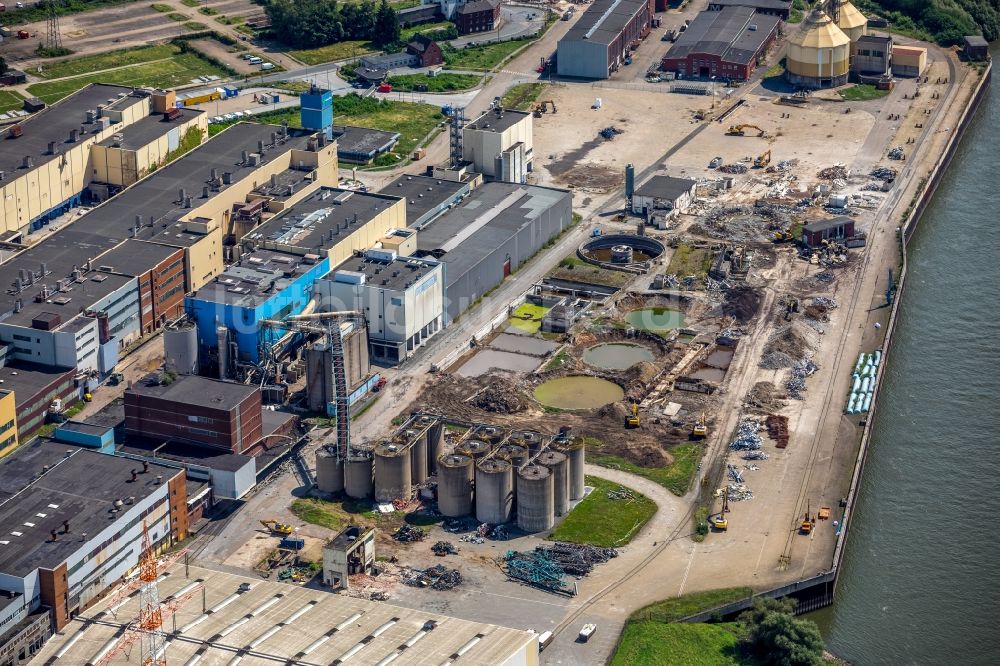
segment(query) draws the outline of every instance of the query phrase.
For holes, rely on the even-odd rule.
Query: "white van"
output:
[[[546,631],[539,635],[538,642],[540,652],[546,648],[553,640],[553,631]]]
[[[256,65],[256,64],[260,64],[263,62],[262,58],[261,58],[257,56],[253,56],[249,58],[248,59],[248,63]]]
[[[274,64],[269,62],[265,62],[261,64],[261,70],[264,71],[274,69]]]

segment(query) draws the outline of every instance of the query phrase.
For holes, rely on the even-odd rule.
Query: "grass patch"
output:
[[[443,73],[432,77],[427,74],[418,74],[395,76],[389,76],[388,81],[395,91],[412,91],[418,86],[423,86],[423,91],[430,92],[446,92],[468,90],[478,85],[482,77],[476,75]]]
[[[842,99],[849,101],[865,101],[882,98],[889,94],[888,90],[879,90],[876,86],[869,84],[857,84],[850,87],[843,89],[838,92]]]
[[[586,483],[594,487],[593,491],[581,501],[552,533],[549,538],[554,540],[593,545],[601,547],[618,547],[628,543],[658,510],[655,502],[634,490],[624,488],[633,495],[635,499],[609,499],[608,493],[624,489],[620,485],[597,477],[586,476]]]
[[[527,110],[530,105],[537,100],[546,84],[540,83],[523,83],[512,86],[502,97],[502,107],[517,110]]]
[[[752,594],[751,587],[740,587],[724,588],[692,593],[659,601],[634,611],[630,617],[628,622],[643,621],[653,621],[663,623],[671,623],[704,611],[729,604],[748,597]]]
[[[443,47],[445,62],[449,68],[484,71],[492,71],[520,48],[534,41],[535,37],[526,38],[459,49],[449,46]]]
[[[804,12],[801,10],[793,7],[790,11],[789,17],[787,21],[788,24],[796,24],[801,23],[804,17]]]
[[[226,25],[239,25],[245,22],[245,17],[239,16],[230,17],[223,15],[215,17],[215,21],[221,24]]]
[[[192,8],[197,7],[201,4],[199,0],[180,0],[181,4]]]
[[[380,398],[383,393],[379,393],[357,412],[351,415],[351,418],[355,419],[359,418],[373,407]]]
[[[177,12],[173,12],[167,15],[171,20],[179,22],[183,22],[188,21],[189,17],[187,15]]]
[[[681,244],[674,250],[669,263],[666,272],[673,273],[682,278],[693,274],[700,279],[704,279],[712,265],[713,255],[710,249],[695,248],[685,244]]]
[[[440,21],[440,22],[420,24],[404,28],[400,31],[400,37],[399,42],[404,44],[411,40],[415,35],[440,30],[447,30],[455,25],[449,21]]]
[[[34,52],[38,57],[51,58],[65,57],[74,53],[71,49],[60,46],[44,46],[40,43]]]
[[[663,664],[683,664],[687,666],[748,666],[757,662],[740,654],[737,649],[740,627],[739,623],[699,624],[676,623],[668,624],[646,621],[627,624],[621,637],[614,656],[610,662],[611,666],[659,666]]]
[[[700,445],[696,443],[684,443],[676,446],[668,451],[673,457],[673,462],[668,466],[657,468],[647,468],[639,466],[619,456],[601,454],[597,451],[588,452],[588,461],[594,464],[631,473],[648,479],[664,487],[677,496],[682,496],[686,494],[690,486],[702,455],[702,450]]]
[[[290,508],[291,512],[301,520],[333,530],[338,530],[346,525],[346,521],[340,511],[336,510],[336,503],[311,498],[307,499],[295,499]]]
[[[374,510],[374,506],[369,500],[356,500],[350,499],[331,501],[315,498],[295,499],[290,508],[291,512],[301,520],[333,530],[339,530],[348,525],[352,524],[364,527],[375,527],[384,532],[395,532],[404,522],[417,525],[432,524],[427,521],[440,522],[440,517],[429,518],[424,514],[405,514],[399,511],[384,515]]]
[[[783,58],[778,62],[771,66],[765,73],[764,78],[774,78],[783,76],[785,72],[785,59]]]
[[[544,369],[548,371],[557,369],[563,366],[571,357],[567,349],[562,349],[546,364]]]
[[[361,56],[376,51],[370,42],[358,40],[348,40],[325,46],[312,49],[292,50],[287,52],[290,56],[307,65],[314,65]]]
[[[184,134],[179,142],[178,147],[167,154],[164,164],[168,164],[190,151],[199,146],[204,138],[201,129],[197,127],[191,127]]]
[[[15,91],[11,90],[0,89],[0,113],[7,113],[11,111],[22,109],[24,99],[20,94]]]
[[[171,5],[157,3],[149,6],[155,11],[162,13],[166,13],[174,11]]]
[[[508,321],[509,325],[521,331],[531,334],[539,332],[542,318],[549,308],[528,303],[524,303],[515,310],[512,317]]]
[[[692,535],[692,540],[698,543],[702,543],[709,532],[710,528],[707,520],[710,514],[707,506],[699,506],[696,510],[692,518],[694,526],[694,532]]]
[[[97,82],[130,86],[151,86],[161,88],[170,88],[189,83],[196,77],[208,75],[226,76],[226,72],[214,64],[192,52],[182,52],[180,48],[171,44],[160,47],[141,47],[145,49],[167,49],[165,59],[153,58],[130,65],[101,72],[93,72],[101,67],[93,67],[90,74],[33,84],[27,87],[28,93],[50,104],[92,83]],[[79,67],[76,63],[86,61],[85,57],[71,61],[63,61],[61,71],[69,71]],[[100,54],[97,58],[107,58],[110,54]],[[53,76],[49,69],[49,77]]]
[[[88,74],[95,71],[111,69],[158,60],[164,60],[172,57],[180,52],[180,48],[167,44],[117,50],[47,63],[42,66],[42,71],[34,74],[41,78],[52,79]]]
[[[219,11],[211,7],[199,7],[198,12],[206,16],[214,16],[219,14]]]
[[[297,81],[281,81],[269,84],[273,88],[287,93],[293,95],[297,95],[301,93],[306,92],[310,89],[312,84],[307,81]]]
[[[184,23],[184,26],[188,29],[194,31],[199,31],[206,30],[208,26],[203,23],[195,21],[189,21]]]

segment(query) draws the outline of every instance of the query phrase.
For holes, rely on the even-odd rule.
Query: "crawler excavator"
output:
[[[741,124],[739,125],[730,126],[726,134],[730,136],[745,136],[748,129],[755,130],[757,131],[756,137],[765,137],[765,131],[761,128],[755,125],[747,124]]]

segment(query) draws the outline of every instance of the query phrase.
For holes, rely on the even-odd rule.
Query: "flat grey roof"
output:
[[[307,172],[291,169],[286,169],[269,179],[253,190],[254,193],[266,196],[276,200],[283,200],[291,197],[294,193],[299,191],[308,183],[313,182]]]
[[[433,611],[413,609],[336,594],[323,590],[191,566],[177,564],[166,571],[158,583],[161,599],[176,595],[195,580],[204,580],[206,604],[209,610],[232,595],[236,597],[214,612],[204,613],[200,600],[179,606],[175,617],[179,635],[168,643],[168,663],[184,664],[196,653],[202,654],[201,664],[227,664],[237,652],[242,655],[241,666],[270,666],[287,663],[329,664],[340,663],[376,664],[399,652],[395,663],[411,666],[435,666],[452,662],[459,666],[491,666],[508,663],[532,663],[537,657],[537,635],[531,632],[441,615]],[[106,598],[76,616],[44,645],[34,658],[37,663],[80,664],[91,662],[104,645],[138,614],[138,595],[133,595],[117,612],[117,621],[105,612],[112,601]],[[140,664],[140,649],[116,655],[116,664]],[[409,648],[402,647],[414,637],[419,641]],[[528,650],[528,656],[514,659],[522,650]],[[64,648],[58,661],[49,661]],[[266,603],[266,611],[252,612]],[[104,612],[100,622],[90,621]],[[240,591],[241,585],[249,585],[249,591]],[[462,649],[461,657],[453,658]]]
[[[751,7],[741,6],[729,6],[717,11],[704,11],[698,14],[686,31],[680,34],[677,40],[667,52],[666,58],[684,58],[694,54],[711,54],[719,56],[723,61],[749,64],[780,22],[780,18],[771,15],[759,14]],[[751,25],[756,25],[756,30],[749,30]]]
[[[853,224],[854,222],[853,218],[846,216],[839,216],[828,219],[815,221],[808,223],[803,226],[803,230],[809,232],[821,231],[827,229],[833,228],[842,225]]]
[[[220,451],[220,449],[189,443],[131,436],[126,436],[126,442],[115,450],[118,454],[136,456],[148,459],[161,458],[176,465],[201,465],[215,470],[235,472],[245,467],[252,457],[244,455]]]
[[[348,126],[334,126],[333,130],[337,141],[338,154],[349,157],[373,157],[379,153],[390,150],[400,138],[400,133],[367,128]]]
[[[499,133],[505,131],[527,117],[531,117],[531,113],[519,111],[505,110],[501,112],[494,110],[487,111],[470,123],[466,125],[466,129],[471,130],[486,131]]]
[[[981,36],[965,36],[963,39],[966,44],[970,46],[975,46],[988,47],[989,43]]]
[[[317,190],[301,201],[254,230],[246,236],[246,240],[264,240],[305,249],[325,256],[327,249],[356,230],[358,226],[367,223],[396,203],[397,198],[379,194],[323,187]]]
[[[430,263],[423,259],[398,258],[394,261],[385,261],[365,256],[354,256],[339,265],[324,278],[331,281],[336,281],[336,272],[341,271],[347,271],[364,274],[366,278],[366,284],[372,286],[383,287],[394,290],[404,290],[408,285],[430,273],[436,267],[436,262]]]
[[[44,109],[40,112],[19,122],[10,125],[0,132],[0,170],[8,174],[7,179],[13,178],[25,172],[22,166],[24,157],[31,156],[33,163],[33,168],[37,168],[58,157],[48,153],[48,144],[54,141],[62,152],[69,146],[70,131],[85,127],[88,133],[98,131],[98,123],[86,123],[86,110],[96,110],[98,105],[106,105],[108,101],[122,93],[129,95],[134,91],[131,87],[101,84],[92,84]],[[132,103],[138,103],[148,95],[139,92],[135,97],[126,97]],[[18,125],[24,130],[21,136],[14,139],[11,128]]]
[[[171,401],[181,405],[190,405],[215,409],[229,410],[236,407],[259,390],[256,386],[250,386],[243,384],[212,379],[196,375],[180,375],[168,385],[161,385],[158,381],[158,373],[151,373],[132,385],[126,392]]]
[[[418,249],[423,256],[430,255],[447,263],[448,286],[463,276],[498,247],[544,211],[571,195],[566,191],[536,186],[499,182],[491,182],[478,187],[462,203],[419,231],[417,238]],[[484,224],[480,220],[488,212],[495,215]]]
[[[862,35],[858,40],[859,43],[863,42],[870,43],[875,43],[880,44],[891,43],[892,38],[888,36],[872,35]]]
[[[102,272],[106,266],[110,269],[104,272],[117,273],[130,276],[138,276],[144,274],[179,251],[179,248],[135,239],[128,239],[109,251],[94,259],[94,268]]]
[[[191,298],[208,302],[235,304],[248,307],[253,307],[272,298],[313,267],[319,260],[279,251],[260,249],[240,257],[237,263],[228,267],[224,272],[191,294]]]
[[[19,361],[12,361],[0,368],[0,389],[11,391],[15,391],[15,404],[18,409],[50,385],[68,374],[75,374],[75,368],[63,368]],[[0,486],[0,495],[2,495],[2,486]]]
[[[470,189],[467,183],[417,175],[401,175],[379,191],[384,194],[400,197],[406,199],[406,214],[408,226],[413,224],[431,210],[444,203],[455,199]]]
[[[635,189],[635,194],[639,196],[669,199],[674,200],[691,189],[697,183],[693,179],[672,177],[667,175],[655,175]]]
[[[0,321],[6,311],[12,313],[16,299],[20,297],[27,312],[39,287],[18,294],[7,293],[21,270],[32,270],[37,274],[43,261],[51,276],[46,278],[50,285],[72,273],[74,266],[82,269],[86,263],[131,236],[138,215],[145,225],[139,231],[137,238],[177,247],[186,247],[203,238],[200,234],[186,232],[178,220],[189,212],[178,199],[182,188],[193,198],[193,206],[200,205],[202,188],[209,182],[211,168],[234,173],[234,181],[257,169],[242,163],[242,151],[257,152],[259,140],[270,144],[272,132],[280,130],[278,126],[247,123],[237,123],[214,137],[201,147],[172,162],[42,241],[0,266]],[[111,292],[106,289],[89,281],[70,292],[75,313]],[[274,150],[306,149],[311,133],[291,131],[284,145],[266,149],[264,156],[265,164]],[[24,311],[5,320],[30,323],[31,317],[20,316]]]
[[[751,7],[757,9],[762,9],[789,12],[791,7],[791,0],[709,0],[709,6],[738,6]]]
[[[127,150],[136,150],[165,135],[173,126],[180,125],[205,112],[204,111],[179,107],[180,115],[173,120],[167,120],[165,114],[154,113],[126,127],[120,132],[123,136],[120,147]],[[109,137],[99,144],[108,147],[113,146],[115,142],[114,137]]]
[[[595,0],[573,27],[571,27],[560,41],[587,41],[606,45],[610,45],[621,33],[628,24],[649,3],[645,0]]]
[[[116,500],[133,496],[140,501],[162,487],[163,483],[183,471],[154,464],[133,483],[129,472],[136,467],[135,461],[70,446],[45,439],[21,447],[0,461],[0,523],[3,527],[0,537],[0,572],[21,577],[40,567],[53,569],[85,545],[79,535],[97,535],[109,525],[108,511]],[[68,519],[72,536],[63,536],[64,522]],[[59,533],[55,542],[50,538],[51,529]],[[163,477],[161,484],[155,480],[158,475]]]

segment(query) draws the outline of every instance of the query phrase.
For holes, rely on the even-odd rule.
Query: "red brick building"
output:
[[[181,248],[167,246],[134,239],[130,239],[94,260],[100,270],[136,277],[139,285],[140,299],[141,333],[146,335],[160,328],[166,322],[184,314],[184,296],[187,291],[185,251]]]
[[[660,64],[663,71],[674,72],[680,77],[690,79],[710,79],[744,81],[748,79],[769,46],[776,39],[781,21],[777,16],[758,13],[751,7],[727,6],[718,11],[702,11],[670,48]]]
[[[470,0],[458,8],[455,14],[455,23],[460,34],[466,34],[496,30],[501,26],[501,12],[499,0]]]
[[[161,384],[156,373],[146,377],[127,389],[124,395],[126,436],[133,436],[202,444],[235,453],[252,455],[251,451],[262,441],[263,429],[261,392],[257,387],[215,380],[193,375],[181,375],[168,384]]]
[[[444,63],[443,53],[439,45],[434,41],[423,35],[418,34],[407,44],[406,51],[419,59],[419,66],[425,67],[442,64]]]

